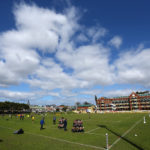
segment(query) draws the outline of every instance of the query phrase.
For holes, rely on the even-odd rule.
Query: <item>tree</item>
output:
[[[79,102],[74,103],[77,105],[75,106],[78,106],[82,103]]]
[[[97,101],[97,96],[95,94],[95,101]]]
[[[0,108],[1,112],[7,111],[8,112],[18,111],[27,110],[29,109],[29,106],[27,104],[23,104],[11,102],[5,101],[7,102],[0,102]]]
[[[86,101],[82,104],[86,105],[90,104],[90,103]]]

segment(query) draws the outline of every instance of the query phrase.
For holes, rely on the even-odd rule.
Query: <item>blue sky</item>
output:
[[[133,91],[140,91],[149,90],[150,86],[150,36],[149,32],[150,22],[150,11],[149,7],[150,2],[147,0],[139,1],[122,1],[118,0],[114,1],[102,0],[87,1],[83,0],[34,0],[18,1],[6,0],[8,1],[0,1],[0,21],[1,19],[0,29],[0,101],[8,100],[18,102],[27,102],[29,99],[31,104],[38,104],[42,105],[49,104],[58,104],[73,105],[74,103],[88,101],[94,104],[94,95],[106,97],[128,95]]]

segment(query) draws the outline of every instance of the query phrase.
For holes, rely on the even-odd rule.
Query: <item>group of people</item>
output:
[[[84,129],[82,120],[78,119],[76,119],[75,121],[74,119],[72,130],[72,132],[84,132]],[[59,119],[58,126],[59,130],[61,128],[64,128],[64,131],[67,131],[67,119],[63,117]],[[45,122],[44,121],[44,117],[43,117],[40,122],[41,125],[40,130],[43,129],[44,129],[43,126]],[[56,116],[53,116],[53,124],[56,124]]]
[[[67,118],[66,120],[63,116],[59,121],[58,128],[64,128],[64,131],[67,131]]]
[[[64,131],[67,131],[67,119],[66,119],[62,117],[59,121],[58,128],[64,128]],[[43,116],[41,120],[40,121],[40,126],[41,124],[40,129],[40,130],[44,129],[43,126],[45,123],[44,118]],[[56,124],[56,116],[53,116],[53,124]]]
[[[75,119],[77,120],[74,120],[72,130],[72,132],[84,132],[83,122],[79,119]]]
[[[72,132],[84,132],[84,129],[82,120],[78,119],[76,119],[75,121],[74,119],[72,130]],[[67,132],[67,119],[63,117],[61,117],[58,122],[58,128],[63,128],[65,132],[66,130]],[[42,114],[42,119],[40,121],[40,130],[44,129],[44,127],[43,127],[45,123],[45,122],[44,118],[45,119],[43,115]],[[17,117],[21,118],[20,119],[20,120],[24,120],[25,115],[23,114],[17,114]],[[35,119],[34,115],[32,115],[30,116],[29,114],[28,113],[26,117],[28,118],[31,117],[32,120],[32,122],[33,124]],[[56,122],[56,117],[54,114],[53,119],[53,123],[55,126]],[[9,117],[13,117],[11,116],[9,115]],[[4,117],[4,115],[1,116]]]

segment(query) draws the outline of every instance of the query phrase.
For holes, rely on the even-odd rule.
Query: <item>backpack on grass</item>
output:
[[[14,131],[14,134],[23,134],[24,132],[22,128],[16,131]]]

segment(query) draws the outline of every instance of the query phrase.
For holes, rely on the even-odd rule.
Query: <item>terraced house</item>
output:
[[[134,110],[132,111],[141,110],[150,110],[150,92],[148,91],[144,91],[146,92],[133,92],[128,96],[112,97],[113,98],[102,97],[97,99],[97,98],[95,99],[97,107],[97,110],[104,111],[127,111]]]

